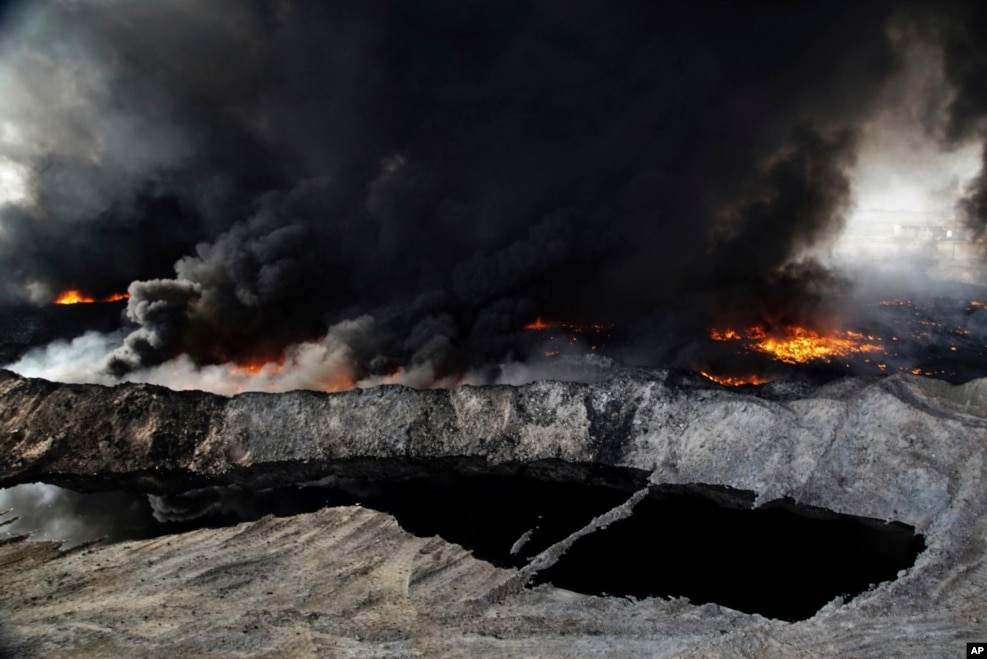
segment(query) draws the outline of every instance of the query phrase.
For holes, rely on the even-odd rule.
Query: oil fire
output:
[[[874,336],[848,330],[835,330],[827,334],[803,327],[789,325],[777,330],[768,330],[759,324],[743,329],[726,328],[720,327],[710,329],[710,338],[719,342],[736,342],[742,351],[756,350],[776,361],[794,365],[823,361],[827,362],[854,354],[866,354],[884,351],[884,346]],[[701,370],[702,375],[715,382],[727,386],[759,385],[769,382],[771,378],[756,374],[730,375],[717,375]],[[877,365],[883,371],[887,366]]]
[[[118,293],[102,298],[96,298],[83,294],[80,290],[70,289],[60,294],[52,303],[60,305],[84,304],[103,303],[114,302],[129,299],[129,293]]]
[[[268,360],[260,358],[252,358],[239,362],[234,363],[229,369],[230,376],[248,378],[260,375],[272,375],[281,372],[284,368],[283,357],[275,360]]]
[[[538,316],[535,320],[522,326],[524,330],[535,331],[542,331],[551,329],[560,328],[579,334],[599,333],[603,333],[612,328],[613,324],[591,323],[583,324],[572,322],[545,322],[542,317]]]
[[[738,376],[724,375],[717,375],[711,374],[705,371],[701,371],[702,375],[710,380],[722,385],[735,387],[747,385],[759,385],[768,383],[772,379],[756,375],[742,375]]]
[[[545,323],[540,315],[535,320],[531,322],[524,325],[522,329],[528,330],[532,330],[537,331],[546,330],[557,326],[553,323]]]
[[[817,360],[829,360],[854,354],[884,351],[884,346],[872,336],[848,330],[838,330],[826,335],[807,328],[795,326],[787,326],[780,330],[770,332],[759,326],[754,326],[744,330],[724,329],[713,328],[709,334],[714,341],[741,341],[753,348],[770,356],[775,360],[790,364],[803,364]]]
[[[539,315],[535,320],[523,325],[523,329],[528,331],[543,332],[550,330],[558,330],[562,336],[557,337],[554,332],[547,336],[548,342],[543,352],[544,356],[550,358],[559,356],[565,351],[575,346],[586,344],[592,352],[601,348],[609,337],[609,331],[613,328],[613,324],[591,323],[585,324],[561,321],[561,322],[546,321]]]
[[[301,389],[323,391],[329,393],[348,391],[357,387],[357,383],[345,369],[329,369],[319,372],[304,372],[294,355],[284,354],[277,357],[252,357],[224,365],[225,372],[229,382],[233,384],[234,393],[241,393],[245,391],[281,391],[293,389]]]

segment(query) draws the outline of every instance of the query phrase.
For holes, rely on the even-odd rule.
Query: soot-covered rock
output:
[[[181,499],[191,489],[234,486],[247,491],[312,482],[367,479],[385,485],[352,501],[388,512],[339,507],[245,523],[230,530],[204,528],[162,538],[81,550],[70,560],[55,551],[14,542],[0,545],[0,561],[22,567],[0,587],[10,647],[26,649],[42,630],[60,629],[61,648],[111,642],[99,629],[144,629],[131,618],[143,599],[193,592],[197,614],[185,622],[199,645],[232,642],[231,629],[247,629],[266,651],[296,652],[294,630],[322,652],[328,637],[374,652],[454,651],[489,654],[590,652],[618,654],[757,655],[914,653],[917,646],[902,630],[921,630],[921,654],[936,654],[971,641],[987,612],[982,596],[987,580],[978,566],[987,561],[987,455],[987,391],[984,380],[958,386],[907,376],[836,381],[821,387],[775,385],[735,392],[679,372],[621,371],[596,384],[541,382],[519,387],[467,387],[432,392],[390,387],[330,395],[308,392],[226,398],[131,384],[113,388],[60,385],[0,373],[0,486],[40,480],[90,491],[126,489]],[[503,501],[512,490],[522,513],[483,520],[480,501],[498,487],[472,487],[472,499],[449,485],[456,480],[521,477],[549,488],[579,486],[561,498],[577,513],[543,538],[529,528],[514,539],[501,563],[505,543],[479,561],[452,543],[473,544],[476,558],[496,527],[519,531],[539,507],[522,486],[500,486]],[[731,574],[748,579],[740,590],[764,589],[778,574],[835,560],[828,591],[813,595],[801,609],[770,609],[787,596],[776,591],[755,605],[687,588],[655,586],[649,575],[668,574],[691,588],[687,558],[724,583]],[[64,626],[58,611],[30,598],[28,585],[84,583],[104,594],[98,612],[73,601],[70,588],[57,590],[76,625]],[[771,525],[798,505],[802,518],[787,522],[824,529],[814,542],[773,554],[786,539],[770,541]],[[423,500],[449,501],[448,513],[428,515],[401,498],[411,493]],[[664,510],[669,493],[704,496],[680,512]],[[112,642],[115,650],[137,652],[146,635],[143,631]],[[840,559],[881,569],[844,583],[851,569]],[[191,636],[167,632],[168,647],[188,650]],[[695,521],[708,512],[715,516],[700,525],[723,532],[701,537]],[[864,560],[853,545],[876,548],[878,558]],[[584,497],[589,485],[607,487],[611,495]],[[898,544],[875,542],[874,530],[886,531]],[[865,523],[828,519],[836,514],[871,520]],[[140,584],[154,572],[154,591]],[[84,572],[95,563],[111,572]],[[319,575],[319,585],[296,575]]]

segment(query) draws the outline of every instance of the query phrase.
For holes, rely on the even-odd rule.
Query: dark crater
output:
[[[715,603],[749,613],[790,621],[808,618],[836,597],[850,599],[912,566],[925,545],[923,537],[904,524],[882,522],[779,501],[752,510],[753,493],[699,484],[656,488],[636,506],[633,516],[579,539],[555,565],[537,574],[531,585],[548,584],[587,594],[636,597],[685,597],[696,604]],[[59,518],[63,528],[89,532],[69,540],[77,543],[100,535],[112,540],[144,538],[197,528],[229,525],[270,515],[288,516],[332,506],[357,504],[392,514],[404,529],[419,536],[438,536],[469,549],[478,558],[503,567],[517,567],[589,523],[595,517],[626,501],[632,492],[647,484],[643,471],[571,466],[572,483],[541,479],[556,468],[544,465],[531,468],[500,469],[493,473],[419,472],[385,480],[332,476],[312,484],[256,491],[232,487],[218,487],[160,497],[121,493],[81,495],[66,490],[31,510],[28,497],[13,506],[24,519],[41,515],[49,527]],[[32,530],[22,523],[8,526],[14,533]]]
[[[664,596],[686,597],[695,604],[714,603],[749,613],[790,621],[807,619],[837,596],[847,601],[882,582],[893,580],[901,569],[910,568],[925,547],[924,538],[907,525],[833,513],[824,509],[801,506],[789,501],[777,501],[753,510],[724,505],[723,496],[709,496],[702,486],[691,489],[661,490],[639,503],[632,516],[596,533],[581,538],[557,564],[537,575],[534,583],[547,583],[579,592],[637,597]]]

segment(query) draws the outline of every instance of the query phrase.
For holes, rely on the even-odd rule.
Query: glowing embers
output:
[[[129,298],[129,293],[119,293],[101,298],[96,298],[83,294],[80,290],[70,289],[60,294],[52,303],[62,305],[106,303],[125,300]]]
[[[545,330],[558,326],[551,323],[545,323],[540,315],[535,320],[531,322],[524,325],[523,329],[527,330],[531,330],[538,331]]]
[[[560,328],[565,329],[578,334],[593,333],[601,333],[612,328],[612,325],[607,325],[600,323],[594,323],[584,324],[569,322],[545,322],[542,317],[538,316],[535,320],[524,325],[522,329],[538,331]]]
[[[982,287],[970,287],[970,297],[946,296],[928,296],[917,299],[898,298],[881,300],[867,331],[885,337],[885,350],[877,366],[883,370],[935,377],[960,382],[982,376],[987,366],[987,326],[984,321],[987,313],[981,300]]]
[[[733,375],[715,375],[701,370],[702,375],[712,381],[725,386],[731,386],[735,387],[744,386],[754,386],[769,383],[772,378],[755,374]]]
[[[248,378],[263,375],[273,375],[282,372],[284,368],[284,356],[274,359],[268,359],[259,357],[246,359],[235,363],[230,367],[230,372],[231,376]]]
[[[804,363],[816,359],[829,359],[835,357],[844,357],[851,354],[879,352],[883,350],[883,345],[873,342],[873,337],[866,337],[861,333],[849,331],[836,332],[828,337],[808,329],[797,327],[787,327],[785,336],[779,337],[769,336],[755,345],[758,349],[773,356],[780,361],[792,364]]]
[[[208,375],[210,368],[218,369],[217,386],[211,389],[220,393],[231,394],[249,391],[264,391],[275,392],[302,389],[335,393],[354,389],[357,384],[348,365],[331,359],[331,354],[321,349],[322,345],[315,343],[303,343],[291,347],[282,354],[250,357],[225,364],[200,369],[200,373]]]
[[[971,287],[970,296],[927,295],[917,299],[890,298],[849,305],[842,315],[842,327],[827,331],[791,326],[771,328],[762,324],[744,328],[718,326],[710,331],[711,345],[725,349],[730,357],[720,356],[700,365],[707,376],[724,384],[725,377],[748,373],[784,375],[794,367],[819,374],[873,375],[908,373],[960,382],[980,377],[987,371],[987,312],[980,287]],[[767,358],[771,361],[758,363],[756,358]]]
[[[786,326],[778,330],[768,331],[758,325],[744,330],[724,329],[712,329],[709,336],[715,341],[738,341],[747,349],[751,348],[766,354],[778,361],[790,364],[804,364],[815,360],[828,361],[838,357],[842,358],[855,354],[883,352],[884,346],[873,337],[847,330],[835,330],[825,335],[807,328],[795,326]]]
[[[547,335],[547,341],[543,349],[545,357],[554,357],[576,348],[587,346],[592,352],[601,348],[609,338],[609,334],[613,324],[591,323],[560,322],[546,321],[539,316],[534,320],[522,326],[524,330]]]

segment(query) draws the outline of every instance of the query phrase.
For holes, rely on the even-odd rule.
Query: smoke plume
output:
[[[851,285],[826,259],[852,210],[861,136],[892,100],[887,91],[919,47],[941,52],[943,76],[953,91],[940,144],[984,137],[984,11],[971,4],[924,10],[904,3],[843,3],[449,2],[165,1],[81,0],[17,4],[5,17],[0,40],[0,181],[10,180],[0,211],[0,299],[46,303],[62,290],[76,287],[96,296],[129,290],[125,336],[100,355],[99,379],[227,378],[226,390],[242,388],[238,367],[265,386],[330,388],[391,381],[419,384],[472,381],[493,364],[523,364],[554,351],[521,330],[536,317],[614,324],[610,354],[631,362],[678,364],[715,318],[779,321],[812,316]],[[983,223],[983,173],[963,202],[973,223]]]

